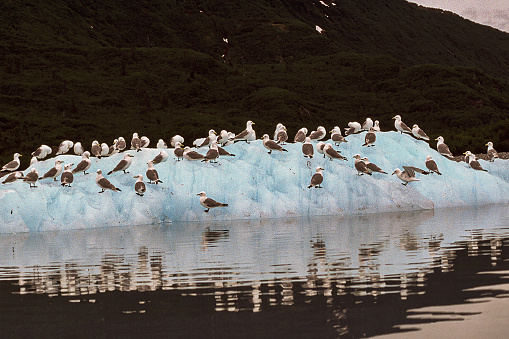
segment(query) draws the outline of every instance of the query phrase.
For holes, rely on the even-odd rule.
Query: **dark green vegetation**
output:
[[[259,136],[274,129],[278,121],[289,127],[291,138],[298,128],[305,126],[312,130],[321,124],[329,129],[336,125],[344,127],[352,120],[363,121],[367,116],[380,120],[382,130],[394,130],[391,118],[398,113],[409,126],[416,123],[434,138],[441,134],[455,154],[466,151],[485,152],[485,142],[492,140],[499,151],[509,151],[509,34],[472,23],[452,14],[423,8],[400,0],[372,1],[346,0],[327,7],[314,0],[191,1],[163,0],[127,2],[118,0],[96,1],[63,0],[47,2],[27,1],[5,1],[0,4],[0,134],[0,159],[4,164],[16,150],[25,155],[24,162],[40,144],[56,145],[64,139],[81,141],[88,149],[93,139],[111,144],[114,138],[122,135],[129,141],[133,132],[148,136],[154,144],[159,137],[167,140],[176,133],[185,136],[188,145],[194,138],[206,136],[208,129],[242,131],[248,119],[255,121]],[[326,30],[322,34],[316,32],[315,24]]]

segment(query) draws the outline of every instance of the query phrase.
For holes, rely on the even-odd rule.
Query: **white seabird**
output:
[[[11,183],[19,179],[22,179],[23,177],[23,173],[20,171],[16,171],[14,172],[9,174],[2,183],[2,184],[6,184]]]
[[[166,149],[167,147],[166,141],[165,143],[163,139],[159,139],[157,145],[155,146],[159,149]]]
[[[272,151],[276,151],[283,152],[283,151],[287,152],[287,150],[283,148],[274,141],[272,140],[270,140],[270,138],[268,134],[264,134],[262,137],[264,147],[269,150],[268,152],[270,155]]]
[[[371,171],[367,168],[366,164],[361,158],[360,154],[356,154],[352,157],[355,159],[354,166],[357,171],[357,175],[360,175],[358,176],[365,174],[372,175]]]
[[[41,145],[36,151],[32,152],[32,154],[31,155],[36,157],[40,160],[45,158],[48,155],[52,153],[52,148],[46,145]]]
[[[38,157],[33,156],[30,161],[30,166],[32,166],[38,162],[40,161],[36,158]]]
[[[368,147],[375,146],[374,144],[376,140],[376,135],[374,130],[371,126],[367,134],[366,132],[365,139],[365,143],[361,146],[366,146]]]
[[[395,123],[394,123],[396,130],[400,132],[401,133],[412,133],[412,131],[403,121],[402,123],[401,117],[400,115],[396,115],[391,119],[395,119]]]
[[[23,177],[23,181],[29,183],[30,187],[37,187],[36,184],[37,180],[39,179],[39,175],[38,171],[34,168],[31,168],[30,172],[28,174]]]
[[[320,167],[316,167],[316,173],[312,176],[310,184],[307,188],[315,187],[316,188],[322,188],[324,187],[320,186],[323,182],[323,175],[322,170],[324,170],[325,169],[319,166]]]
[[[278,144],[282,144],[284,145],[288,139],[287,129],[284,125],[283,127],[277,134],[275,140]]]
[[[184,149],[183,153],[183,157],[190,161],[195,161],[202,160],[206,157],[205,156],[193,150],[188,146],[187,145]]]
[[[119,137],[117,142],[116,147],[118,151],[123,151],[127,146],[125,139],[123,137]]]
[[[284,128],[286,127],[281,123],[278,123],[275,130],[273,140],[276,141],[277,141],[277,134]]]
[[[488,160],[493,163],[494,159],[499,158],[497,151],[493,148],[493,144],[490,140],[485,146],[487,146],[487,152]]]
[[[229,140],[229,135],[228,131],[222,129],[217,139],[218,144],[223,145]]]
[[[97,171],[97,175],[95,180],[97,185],[102,189],[99,193],[102,193],[107,189],[114,191],[122,191],[118,188],[117,188],[112,184],[107,179],[103,177],[101,169],[98,169]]]
[[[150,143],[150,139],[148,137],[144,136],[143,135],[140,139],[141,144],[140,147],[143,148],[148,148]]]
[[[331,161],[334,159],[347,160],[347,158],[339,154],[338,151],[334,150],[332,144],[328,143],[324,146],[323,152],[324,150],[324,155],[328,157]]]
[[[379,122],[380,121],[376,120],[375,119],[373,129],[377,132],[379,132],[380,131]]]
[[[372,119],[368,117],[365,121],[362,126],[362,130],[364,130],[369,131],[371,127],[373,127],[374,123],[373,125],[373,121]]]
[[[102,158],[101,157],[102,148],[97,140],[92,141],[91,150],[92,155],[93,155],[98,158]]]
[[[323,139],[326,135],[327,134],[325,129],[323,126],[319,126],[316,131],[311,132],[309,136],[312,141],[317,141]]]
[[[316,144],[316,148],[317,152],[325,156],[324,157],[324,158],[326,157],[324,152],[324,148],[326,144],[323,142],[319,142]]]
[[[412,134],[418,139],[429,141],[429,138],[427,134],[416,124],[414,124],[412,130]]]
[[[162,183],[162,182],[159,178],[157,170],[154,168],[153,163],[152,161],[148,161],[147,164],[148,164],[148,168],[146,172],[147,179],[149,179],[149,182],[150,184],[155,183],[155,184]]]
[[[305,127],[299,129],[294,138],[294,142],[296,143],[299,142],[303,142],[306,140],[307,132],[308,134],[308,129]]]
[[[396,168],[394,172],[391,174],[396,174],[399,179],[405,182],[401,184],[406,186],[409,182],[416,181],[420,181],[420,180],[416,178],[416,176],[415,171],[419,172],[423,174],[427,174],[429,173],[418,168],[409,166],[403,166],[404,170],[402,171],[398,168]]]
[[[177,158],[177,161],[180,161],[184,156],[184,151],[181,147],[181,143],[179,142],[178,141],[175,145],[174,154]]]
[[[441,136],[434,140],[437,140],[437,151],[441,154],[445,156],[450,159],[453,159],[453,155],[449,149],[449,148],[444,142],[444,138]]]
[[[388,174],[387,172],[383,171],[380,167],[375,164],[370,162],[368,158],[369,157],[363,157],[362,159],[366,165],[366,166],[371,172],[375,172],[384,174]]]
[[[125,153],[123,159],[118,163],[114,169],[107,173],[110,175],[115,172],[122,171],[125,173],[129,173],[125,170],[129,168],[132,162],[132,157],[134,157],[134,156],[128,153]]]
[[[64,170],[61,175],[61,185],[64,186],[71,187],[71,183],[73,182],[73,177],[72,168],[73,164],[71,163],[67,164],[66,163]]]
[[[15,171],[19,168],[20,164],[19,156],[20,158],[21,154],[17,153],[14,153],[13,158],[13,160],[9,162],[2,167],[1,171],[6,171],[11,172]]]
[[[206,193],[203,191],[199,193],[198,194],[196,194],[200,196],[199,200],[201,205],[206,208],[205,212],[210,212],[208,211],[212,208],[221,207],[227,207],[228,205],[229,204],[221,203],[220,203],[210,198],[208,198],[206,197]]]
[[[153,164],[158,164],[167,160],[169,156],[167,152],[163,150],[160,150],[160,153],[152,159]]]
[[[249,141],[257,140],[256,139],[256,134],[252,127],[255,123],[249,120],[246,124],[246,129],[234,137],[234,141],[245,141],[249,143]]]
[[[55,155],[66,154],[74,145],[74,143],[73,142],[69,140],[64,140],[66,141],[61,142]]]
[[[313,158],[314,150],[314,148],[311,142],[310,137],[306,137],[305,140],[305,141],[302,146],[302,151],[304,155],[304,157]]]
[[[438,169],[438,167],[436,163],[432,158],[430,155],[427,155],[425,162],[426,168],[431,171],[429,173],[434,172],[440,175],[442,175],[441,174]]]
[[[360,132],[362,128],[361,124],[359,122],[353,121],[355,122],[349,122],[348,125],[350,127],[346,128],[345,129],[345,136],[352,135],[350,134],[355,134]]]
[[[137,175],[132,178],[137,178],[134,187],[135,190],[137,195],[142,196],[143,196],[146,191],[146,186],[144,182],[143,181],[143,177],[142,173]]]
[[[49,170],[41,177],[38,179],[40,180],[48,178],[53,178],[55,182],[57,179],[56,177],[60,175],[62,173],[63,167],[62,165],[63,161],[59,159],[58,158],[55,162],[55,166]]]
[[[141,151],[141,141],[138,135],[138,133],[133,133],[132,139],[131,142],[131,149],[135,149],[137,152]]]
[[[170,140],[170,144],[172,147],[176,147],[175,146],[178,141],[182,146],[184,143],[184,138],[181,136],[177,134],[178,135],[174,135]]]
[[[85,171],[89,169],[91,165],[90,154],[88,151],[85,151],[82,156],[82,160],[81,161],[72,171],[73,174],[80,172],[84,172],[84,175],[89,174]]]
[[[101,157],[104,156],[108,156],[109,154],[110,147],[105,143],[103,143],[99,146],[101,146]]]
[[[214,142],[217,138],[217,134],[214,129],[210,129],[208,133],[208,136],[205,138],[196,139],[193,143],[197,148],[209,146],[210,146],[213,140]]]
[[[474,154],[469,151],[465,152],[465,155],[469,157],[469,166],[475,170],[483,171],[487,172],[487,170],[483,169],[481,165]]]
[[[82,142],[76,142],[74,145],[73,149],[75,154],[80,156],[84,153],[84,149],[81,143]]]
[[[343,136],[342,136],[340,127],[338,126],[336,126],[330,131],[331,135],[331,139],[336,145],[340,145],[341,143],[348,142]]]
[[[204,159],[201,161],[207,161],[212,163],[213,162],[217,162],[217,158],[219,157],[219,152],[216,140],[213,140],[210,146],[210,148],[207,152]]]
[[[117,147],[118,139],[114,139],[113,143],[109,148],[107,156],[111,156],[119,152],[118,148]]]

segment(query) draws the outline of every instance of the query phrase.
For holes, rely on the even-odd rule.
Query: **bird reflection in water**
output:
[[[201,243],[202,247],[202,250],[206,250],[211,247],[217,247],[217,243],[223,241],[227,240],[229,237],[229,230],[212,230],[207,226],[203,232],[202,233],[202,239]]]

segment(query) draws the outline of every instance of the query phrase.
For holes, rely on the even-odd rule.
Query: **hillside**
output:
[[[323,2],[298,0],[244,1],[81,1],[61,0],[50,2],[3,2],[0,6],[0,55],[4,61],[0,74],[0,130],[4,141],[0,146],[1,160],[7,161],[15,150],[27,155],[42,143],[54,145],[67,138],[89,145],[95,139],[110,144],[119,134],[127,138],[135,131],[156,141],[180,132],[188,140],[205,135],[209,128],[241,131],[247,119],[254,120],[259,131],[271,131],[277,122],[284,122],[292,134],[303,125],[313,130],[320,123],[328,128],[370,116],[381,121],[382,129],[392,130],[392,116],[400,113],[408,124],[417,123],[433,137],[442,134],[454,152],[483,151],[487,139],[491,139],[498,150],[509,150],[507,112],[509,108],[509,58],[509,35],[468,21],[450,13],[427,9],[400,0]],[[321,35],[315,28],[316,24],[325,30]]]

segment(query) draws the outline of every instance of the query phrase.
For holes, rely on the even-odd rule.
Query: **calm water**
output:
[[[490,291],[470,288],[507,283],[509,235],[509,206],[491,206],[477,208],[360,216],[209,223],[184,223],[21,234],[0,234],[0,325],[3,337],[44,336],[155,337],[364,337],[414,330],[426,322],[450,322],[478,316],[479,312],[462,314],[458,317],[415,317],[413,310],[424,307],[468,304],[473,298],[506,296],[509,292],[502,289]]]

